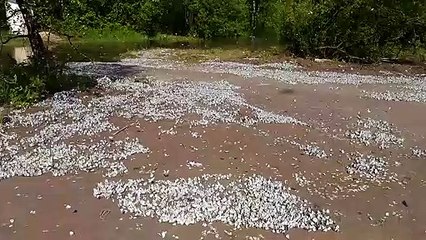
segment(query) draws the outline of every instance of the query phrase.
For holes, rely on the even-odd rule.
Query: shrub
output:
[[[0,105],[10,105],[18,107],[24,107],[36,102],[51,94],[60,91],[73,89],[75,88],[83,90],[89,87],[93,87],[96,83],[92,78],[67,74],[64,71],[64,66],[56,65],[50,65],[42,71],[40,66],[34,63],[30,64],[18,64],[6,69],[1,69],[0,74]]]
[[[40,76],[28,74],[23,66],[19,66],[14,68],[14,69],[0,74],[0,105],[6,104],[10,104],[18,107],[26,106],[41,99],[45,91],[46,86],[44,80]]]
[[[292,51],[300,55],[319,55],[349,59],[361,59],[369,61],[384,57],[398,57],[398,52],[394,49],[409,49],[424,48],[426,29],[426,10],[424,2],[418,1],[352,0],[327,0],[318,2],[307,0],[299,1],[286,1],[282,8],[282,14],[283,18],[281,30],[281,40],[289,45]]]

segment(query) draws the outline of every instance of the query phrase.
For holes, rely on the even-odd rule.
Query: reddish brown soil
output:
[[[174,179],[180,177],[198,176],[205,173],[260,174],[288,182],[289,186],[295,189],[295,193],[319,206],[341,214],[334,217],[340,226],[341,232],[309,233],[303,230],[290,230],[290,239],[308,239],[325,240],[342,239],[353,240],[426,239],[426,207],[424,199],[426,195],[426,160],[398,156],[409,153],[408,148],[381,151],[375,146],[366,147],[333,137],[332,130],[345,129],[353,120],[342,120],[358,115],[385,120],[395,124],[406,139],[406,146],[419,146],[426,150],[426,127],[426,108],[424,104],[400,102],[387,102],[360,98],[360,87],[346,86],[339,89],[330,89],[331,85],[320,85],[308,86],[300,85],[290,86],[263,79],[246,80],[230,75],[206,74],[182,71],[150,70],[150,74],[161,80],[187,79],[194,81],[214,81],[223,79],[242,87],[241,91],[250,102],[275,112],[286,113],[309,123],[311,128],[281,124],[260,125],[256,130],[239,126],[219,125],[199,130],[203,138],[195,139],[189,133],[189,126],[184,124],[179,126],[177,135],[158,135],[158,126],[167,129],[174,124],[170,122],[149,123],[142,120],[133,121],[118,119],[112,120],[123,127],[131,123],[136,123],[117,135],[116,140],[128,136],[141,138],[142,143],[153,151],[148,155],[136,155],[126,162],[130,172],[123,178],[139,178],[147,176],[139,171],[144,167],[156,170],[156,178],[161,179]],[[200,239],[202,230],[208,229],[199,224],[192,226],[176,226],[158,223],[156,219],[130,219],[130,215],[121,213],[116,203],[105,199],[98,200],[92,196],[93,187],[104,178],[100,172],[91,174],[84,173],[56,178],[49,175],[31,178],[14,178],[0,182],[0,240],[15,239],[52,239],[111,240],[162,239],[158,234],[163,231],[168,231],[166,239],[172,239],[172,233],[182,239]],[[393,183],[382,186],[373,186],[364,192],[354,193],[350,198],[333,200],[325,199],[316,194],[312,195],[304,188],[299,186],[293,178],[293,173],[306,171],[306,177],[321,176],[316,181],[319,186],[328,183],[344,184],[327,174],[336,170],[344,171],[347,158],[339,149],[351,152],[356,151],[384,156],[401,162],[401,166],[392,170],[405,179],[404,184]],[[302,155],[298,149],[289,144],[273,145],[274,138],[295,136],[301,141],[315,141],[328,152],[333,148],[334,155],[329,159],[320,159]],[[285,235],[255,229],[233,230],[231,226],[214,223],[222,239],[244,239],[248,236],[262,236],[266,239],[286,239]],[[380,226],[372,226],[373,221],[393,212],[401,212],[402,218],[390,217]],[[205,169],[188,169],[185,163],[189,160],[196,160],[204,164]],[[99,214],[104,210],[111,212],[101,219]],[[162,176],[163,170],[171,170],[168,177]],[[223,230],[232,231],[232,236],[228,236]],[[203,239],[215,239],[214,235],[209,235]],[[260,134],[259,129],[269,134]],[[14,219],[14,224],[10,224],[9,219]],[[68,203],[72,209],[64,208]],[[70,230],[74,232],[74,236],[69,235]],[[395,206],[389,206],[395,200]],[[33,209],[36,213],[30,214]]]

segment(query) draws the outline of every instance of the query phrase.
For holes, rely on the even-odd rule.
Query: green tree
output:
[[[30,59],[30,64],[16,64],[6,68],[1,67],[0,78],[0,104],[26,105],[40,99],[47,93],[63,89],[64,86],[70,83],[63,71],[63,67],[56,62],[45,45],[39,33],[44,30],[57,31],[55,27],[61,25],[57,23],[61,20],[61,14],[56,15],[58,10],[63,8],[61,1],[45,0],[16,0],[19,9],[11,14],[21,14],[26,28],[26,33],[21,33],[18,35],[1,35],[0,43],[1,47],[5,44],[14,39],[21,38],[27,39],[32,51],[32,55]]]
[[[230,38],[248,35],[249,29],[249,19],[248,8],[245,0],[193,0],[188,2],[188,9],[190,16],[190,32],[194,35],[203,38],[232,37]]]

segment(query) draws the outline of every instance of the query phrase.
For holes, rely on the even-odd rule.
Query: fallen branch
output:
[[[351,59],[354,59],[364,63],[371,63],[371,61],[370,59],[362,58],[352,55],[348,53],[344,50],[338,47],[342,44],[339,44],[339,46],[324,46],[316,48],[316,49],[321,50],[326,49],[330,49],[334,50],[343,54],[347,57]]]
[[[112,135],[115,136],[120,133],[122,132],[131,126],[132,126],[136,123],[132,123],[120,129],[116,132]]]

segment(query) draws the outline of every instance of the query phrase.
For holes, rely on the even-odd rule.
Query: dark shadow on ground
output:
[[[142,68],[136,65],[125,65],[117,63],[70,63],[69,66],[69,73],[84,76],[89,76],[99,78],[104,76],[113,78],[126,77],[133,76],[144,71]]]

